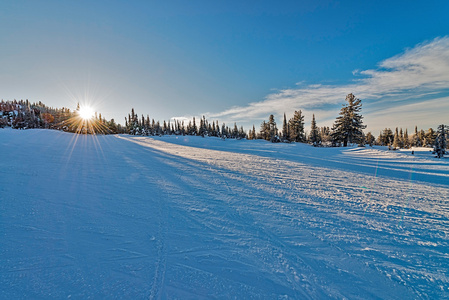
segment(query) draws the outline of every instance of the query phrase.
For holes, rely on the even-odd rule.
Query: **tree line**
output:
[[[112,119],[108,121],[99,114],[95,113],[94,117],[90,120],[82,120],[78,113],[80,108],[79,103],[74,111],[67,108],[58,108],[48,107],[40,101],[32,103],[28,100],[0,101],[0,129],[7,126],[16,129],[27,129],[38,128],[59,130],[76,133],[91,134],[104,134],[125,133],[125,129],[119,124]]]
[[[252,130],[250,130],[248,135],[249,139],[262,139],[273,142],[294,142],[309,143],[315,146],[346,146],[349,144],[354,144],[363,145],[365,142],[365,136],[363,131],[366,127],[362,122],[363,117],[360,112],[362,107],[361,100],[357,98],[352,94],[348,94],[345,99],[347,103],[341,108],[339,115],[336,119],[332,128],[326,127],[317,127],[315,116],[313,113],[311,124],[310,133],[306,134],[304,123],[304,116],[301,110],[295,111],[292,118],[287,121],[286,114],[284,113],[282,128],[283,129],[279,131],[273,115],[270,115],[268,121],[263,121],[258,132],[256,132],[254,124]]]
[[[149,115],[139,117],[135,112],[133,107],[131,112],[125,119],[125,123],[126,133],[133,135],[154,136],[159,135],[189,135],[206,137],[207,136],[236,139],[243,139],[247,137],[246,133],[243,126],[238,127],[235,122],[233,127],[229,127],[224,123],[220,126],[218,121],[209,122],[203,115],[198,125],[195,117],[191,120],[187,122],[184,120],[175,120],[166,122],[165,119],[162,123],[153,119],[150,120]]]
[[[187,123],[183,120],[163,121],[163,123],[150,119],[149,115],[140,117],[135,113],[134,107],[125,119],[125,123],[126,133],[133,135],[169,135],[173,134],[178,135],[188,135],[213,136],[225,138],[233,138],[240,139],[245,138],[251,140],[258,139],[262,139],[273,142],[293,142],[310,143],[315,146],[326,145],[338,146],[341,145],[346,146],[353,143],[362,144],[365,142],[363,130],[367,127],[362,122],[363,117],[360,113],[361,109],[361,100],[356,98],[353,94],[349,94],[346,98],[347,104],[343,106],[332,128],[326,127],[317,128],[315,116],[312,117],[312,127],[308,137],[305,132],[304,117],[301,110],[295,111],[292,118],[287,121],[285,113],[282,129],[279,131],[273,115],[270,115],[268,121],[263,121],[261,125],[260,130],[256,132],[255,126],[246,133],[242,126],[239,128],[236,123],[230,129],[224,122],[220,128],[218,121],[209,122],[203,115],[198,126],[195,117]]]
[[[416,126],[414,134],[409,135],[407,129],[396,128],[394,133],[389,127],[382,130],[377,138],[370,132],[365,134],[363,131],[366,127],[363,123],[363,117],[361,113],[362,104],[360,99],[356,98],[353,94],[346,95],[346,102],[341,109],[339,115],[336,119],[332,127],[317,127],[316,122],[315,115],[313,114],[309,133],[307,135],[304,124],[304,116],[301,110],[294,112],[293,117],[287,121],[285,113],[283,117],[282,130],[279,130],[273,115],[269,116],[268,121],[263,121],[258,132],[254,127],[248,132],[248,139],[262,139],[273,142],[295,142],[308,143],[314,146],[346,146],[350,144],[365,145],[374,145],[387,146],[391,149],[407,149],[413,147],[435,147],[435,149],[445,149],[449,146],[448,139],[448,126],[443,125],[439,125],[437,130],[429,128],[426,132]],[[438,156],[438,150],[435,151]]]
[[[448,136],[447,126],[441,124],[436,131],[430,127],[427,131],[421,130],[416,126],[413,134],[409,135],[407,129],[396,128],[394,132],[389,128],[382,130],[377,138],[370,132],[364,133],[363,117],[361,113],[362,105],[361,100],[349,93],[332,127],[317,127],[314,113],[312,117],[310,131],[307,132],[304,123],[305,117],[301,110],[294,111],[293,116],[287,120],[285,112],[283,117],[282,128],[278,128],[273,113],[269,116],[268,121],[263,120],[257,132],[254,125],[247,133],[242,126],[238,127],[236,123],[229,128],[224,122],[220,127],[218,120],[208,121],[204,116],[198,120],[194,117],[190,120],[172,120],[160,122],[143,115],[139,117],[133,108],[125,119],[125,127],[112,120],[107,120],[96,113],[92,120],[86,121],[81,120],[78,114],[79,104],[74,111],[67,108],[55,108],[47,106],[40,101],[32,103],[27,100],[0,101],[0,127],[8,126],[17,129],[42,128],[89,134],[114,134],[118,133],[136,135],[152,136],[159,135],[190,135],[252,140],[261,139],[273,142],[287,142],[308,143],[314,146],[346,146],[351,144],[364,145],[376,145],[387,146],[391,149],[395,149],[415,147],[431,147],[437,144],[439,148],[446,149]]]

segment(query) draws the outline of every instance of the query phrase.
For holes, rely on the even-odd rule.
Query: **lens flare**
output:
[[[74,132],[78,134],[106,134],[110,132],[108,128],[105,120],[100,117],[98,117],[93,107],[89,105],[78,105],[77,109],[72,113],[68,113],[72,116],[64,122],[64,126],[67,131]]]
[[[78,112],[79,116],[84,120],[89,120],[93,118],[94,116],[94,109],[92,107],[88,106],[81,106]]]

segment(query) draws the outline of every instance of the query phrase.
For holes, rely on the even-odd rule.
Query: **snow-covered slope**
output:
[[[272,144],[260,141],[241,141],[194,137],[173,137],[151,138],[124,136],[79,136],[61,132],[41,130],[16,131],[0,128],[0,299],[34,298],[124,298],[143,299],[262,298],[266,299],[379,298],[401,299],[449,297],[449,161],[437,160],[428,152],[393,152],[378,148],[319,149],[300,144]]]

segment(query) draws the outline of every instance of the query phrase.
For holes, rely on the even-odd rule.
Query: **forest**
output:
[[[305,117],[301,110],[294,111],[293,116],[288,121],[284,112],[282,126],[280,130],[272,113],[267,121],[263,120],[258,131],[254,125],[248,132],[235,123],[230,127],[223,122],[220,127],[218,120],[210,121],[204,116],[198,120],[194,117],[189,121],[170,120],[161,122],[150,119],[149,115],[139,117],[133,107],[125,120],[125,125],[117,124],[114,119],[107,120],[100,114],[95,113],[93,117],[86,120],[79,116],[80,105],[74,110],[49,107],[40,101],[32,104],[29,100],[0,101],[0,127],[10,127],[16,129],[25,129],[40,128],[58,130],[83,134],[124,134],[150,136],[175,135],[193,135],[205,137],[207,136],[236,139],[246,139],[250,140],[261,139],[275,143],[280,142],[288,143],[293,142],[308,143],[314,146],[329,147],[353,145],[374,145],[387,146],[391,149],[407,149],[413,147],[434,147],[438,156],[443,155],[448,146],[448,126],[441,124],[436,129],[430,128],[426,131],[415,126],[414,133],[409,134],[408,130],[396,127],[394,131],[390,128],[386,128],[380,132],[377,138],[370,132],[364,133],[363,117],[361,113],[362,105],[361,100],[349,93],[332,127],[318,127],[313,113],[310,129],[306,129],[304,123]]]

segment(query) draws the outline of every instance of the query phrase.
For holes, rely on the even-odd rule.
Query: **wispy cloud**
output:
[[[422,103],[442,96],[428,97],[433,93],[449,88],[449,36],[434,39],[431,41],[416,45],[413,49],[406,49],[403,53],[387,59],[379,63],[376,69],[354,71],[355,78],[351,83],[344,85],[322,85],[318,84],[303,86],[301,82],[296,88],[284,89],[268,95],[261,102],[254,102],[244,106],[234,107],[218,113],[208,113],[208,117],[217,118],[231,122],[258,123],[270,114],[281,115],[294,109],[301,109],[307,112],[319,114],[322,120],[336,115],[338,111],[326,109],[326,106],[339,104],[344,102],[345,96],[349,93],[353,93],[365,103],[369,103],[374,112],[379,107],[388,103],[387,108],[393,108],[404,104],[404,101],[418,101]],[[417,105],[409,107],[415,112],[419,111],[431,116],[432,110],[438,109],[431,105]]]
[[[382,129],[386,127],[396,127],[407,128],[410,130],[417,126],[421,129],[426,130],[431,127],[435,129],[441,123],[447,124],[449,108],[449,97],[442,97],[422,102],[412,103],[399,106],[395,106],[372,113],[369,115],[370,123],[375,124],[379,124],[375,130],[369,130],[377,134]],[[389,126],[383,124],[393,124]]]

